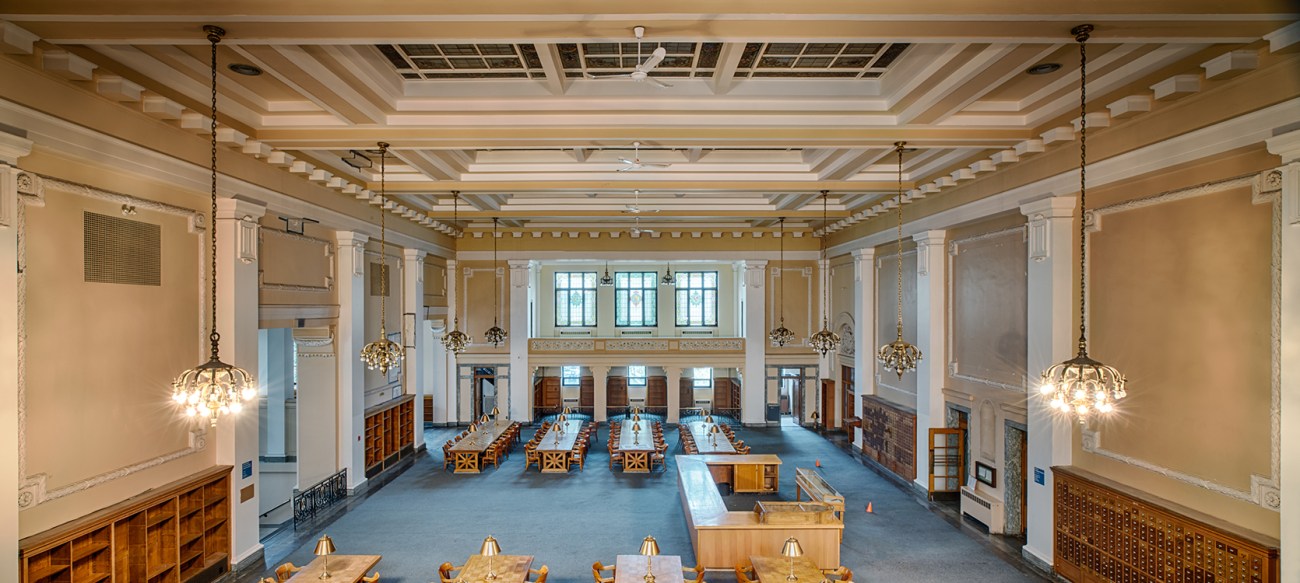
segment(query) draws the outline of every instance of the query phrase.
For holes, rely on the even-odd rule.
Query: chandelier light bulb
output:
[[[1039,388],[1039,393],[1042,395],[1049,395],[1053,393],[1055,389],[1051,382],[1041,384]]]

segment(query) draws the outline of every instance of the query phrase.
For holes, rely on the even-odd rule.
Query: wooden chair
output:
[[[576,463],[582,472],[585,468],[585,448],[576,448],[570,453],[570,463]]]
[[[484,468],[489,463],[499,468],[499,463],[502,457],[499,444],[494,443],[487,447],[482,456],[482,461]]]
[[[294,573],[301,571],[301,567],[297,567],[291,562],[287,562],[276,568],[275,572],[277,581],[283,583],[287,581],[292,577]]]
[[[464,566],[454,566],[449,562],[445,562],[438,567],[441,583],[455,583],[457,578],[457,577],[453,575],[453,571],[460,571]]]
[[[533,446],[525,446],[525,452],[526,460],[525,471],[532,465],[536,465],[540,471],[540,455],[537,450],[535,445]]]
[[[442,448],[444,455],[444,462],[443,469],[446,470],[450,466],[454,466],[455,461],[454,456],[451,451],[451,447],[455,444],[449,440]]]
[[[705,571],[704,565],[700,564],[693,568],[687,568],[685,567],[682,569],[685,581],[692,581],[695,583],[704,583]]]
[[[735,575],[737,583],[756,583],[757,578],[754,572],[754,568],[750,562],[735,565]]]
[[[618,450],[616,446],[611,441],[608,447],[610,459],[609,464],[611,470],[613,470],[616,464],[622,466],[624,458],[624,454]]]
[[[529,580],[529,583],[545,583],[548,575],[549,569],[547,565],[543,565],[537,570],[530,569],[529,574],[536,576],[537,579]]]
[[[378,572],[376,572],[371,575],[367,577],[363,576],[361,579],[362,582],[367,583],[376,583],[380,581],[380,576]]]
[[[278,583],[276,579],[271,577],[267,577],[260,580],[259,583]]]
[[[613,583],[615,580],[615,565],[603,566],[601,562],[597,561],[593,563],[592,571],[593,577],[595,583]],[[609,577],[602,577],[602,572],[609,571]]]
[[[821,569],[827,580],[841,582],[852,582],[853,574],[849,567],[841,566],[834,569]]]

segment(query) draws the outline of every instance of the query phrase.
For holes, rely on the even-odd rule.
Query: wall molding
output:
[[[1022,375],[1021,384],[1018,385],[963,372],[956,356],[957,352],[955,328],[956,324],[956,312],[955,299],[957,282],[955,275],[956,260],[965,245],[1018,235],[1028,248],[1029,229],[1027,225],[1016,226],[948,241],[948,289],[946,290],[947,352],[950,358],[947,364],[949,376],[954,378],[997,388],[1024,393],[1029,385],[1028,377]]]
[[[1281,242],[1282,214],[1280,197],[1273,195],[1271,270],[1271,391],[1269,416],[1270,430],[1270,476],[1250,475],[1250,486],[1248,490],[1241,490],[1131,456],[1104,449],[1101,429],[1082,429],[1082,449],[1089,453],[1131,465],[1157,474],[1167,478],[1276,511],[1280,511],[1281,406],[1281,335],[1280,324],[1281,302]],[[1267,176],[1270,171],[1229,178],[1165,192],[1121,203],[1100,207],[1090,212],[1088,235],[1101,230],[1103,216],[1251,186],[1253,204],[1259,204],[1263,195],[1260,186],[1269,184]],[[1085,319],[1091,319],[1090,296],[1085,303]],[[1084,266],[1086,272],[1091,271],[1089,264]]]
[[[258,236],[260,241],[264,242],[267,235],[295,241],[312,243],[321,245],[328,268],[328,272],[321,285],[274,283],[265,282],[265,262],[259,260],[258,281],[259,289],[283,291],[319,293],[333,292],[336,277],[337,261],[335,260],[334,243],[328,240],[295,233],[290,233],[273,229],[261,228]],[[258,245],[259,252],[263,249],[263,245]]]

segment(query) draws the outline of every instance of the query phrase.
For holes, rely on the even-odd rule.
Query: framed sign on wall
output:
[[[975,478],[980,482],[992,487],[996,487],[996,469],[982,462],[976,461],[975,464]]]

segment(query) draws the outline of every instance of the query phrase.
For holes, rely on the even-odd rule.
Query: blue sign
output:
[[[247,461],[242,464],[242,478],[246,479],[252,477],[252,461]]]
[[[1043,469],[1039,468],[1034,468],[1034,483],[1041,485],[1045,485],[1045,473]]]

